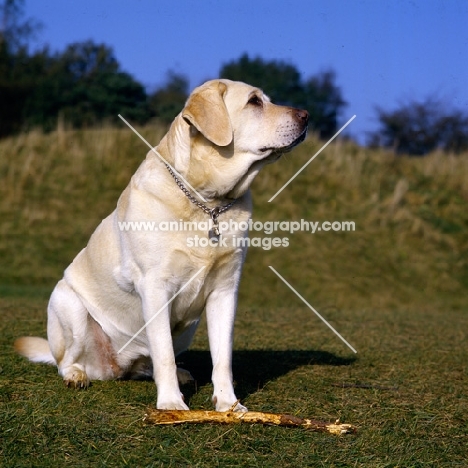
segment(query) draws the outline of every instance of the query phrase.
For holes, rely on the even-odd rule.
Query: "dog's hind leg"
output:
[[[197,329],[200,320],[196,320],[187,327],[184,331],[173,338],[174,353],[176,357],[177,356],[188,349],[193,339],[193,337]],[[177,376],[180,386],[194,381],[195,380],[189,371],[179,367],[177,367]]]
[[[63,378],[66,385],[75,388],[86,388],[90,385],[84,362],[86,351],[88,324],[88,312],[80,299],[63,279],[57,284],[50,298],[48,309],[48,340],[51,351],[57,363],[59,373]]]

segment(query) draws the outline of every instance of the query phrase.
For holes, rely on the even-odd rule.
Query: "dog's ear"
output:
[[[194,93],[190,96],[182,113],[183,118],[203,134],[203,136],[218,146],[226,146],[230,144],[233,137],[233,133],[230,120],[224,100],[224,95],[227,89],[226,83],[218,82],[202,88]]]

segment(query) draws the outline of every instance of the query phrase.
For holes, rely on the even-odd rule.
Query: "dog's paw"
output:
[[[157,409],[162,410],[189,410],[189,407],[181,400],[179,401],[158,401],[157,404]]]
[[[233,404],[229,409],[230,411],[239,412],[247,412],[248,410],[248,408],[243,405],[239,403],[238,403],[234,406]]]
[[[64,375],[63,379],[66,386],[71,388],[78,389],[86,389],[90,386],[90,381],[85,371],[77,368],[72,368]]]
[[[189,371],[186,370],[181,368],[177,368],[177,375],[178,381],[180,385],[184,385],[192,382],[195,380]]]
[[[214,396],[213,401],[216,411],[224,412],[228,411],[241,412],[247,412],[248,410],[246,407],[239,403],[239,401],[231,402],[226,401],[224,402],[221,401],[215,397]]]

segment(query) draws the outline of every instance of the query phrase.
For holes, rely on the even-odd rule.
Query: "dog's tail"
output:
[[[51,352],[48,341],[42,338],[36,337],[21,337],[15,341],[14,346],[16,352],[33,362],[50,364],[54,365],[56,362]]]

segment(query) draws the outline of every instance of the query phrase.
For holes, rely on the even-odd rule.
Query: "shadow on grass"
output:
[[[236,383],[236,394],[241,400],[263,388],[269,381],[273,381],[302,366],[314,365],[345,366],[352,364],[357,359],[353,357],[344,358],[325,351],[293,350],[280,351],[276,350],[242,350],[233,352],[233,372]],[[179,366],[189,371],[195,379],[196,385],[184,385],[184,392],[187,402],[196,393],[197,389],[211,383],[212,362],[209,351],[187,351],[176,358]]]

